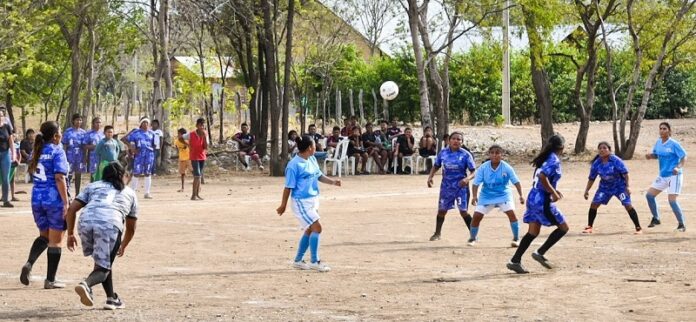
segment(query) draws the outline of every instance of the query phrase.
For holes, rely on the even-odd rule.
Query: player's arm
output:
[[[625,178],[626,188],[626,192],[629,196],[631,194],[630,187],[629,174],[628,172],[624,174],[623,173],[624,180]]]
[[[561,199],[563,195],[559,193],[551,184],[547,176],[542,172],[538,173],[539,181],[540,181],[544,190],[548,192],[551,196],[553,202],[557,201]]]
[[[319,179],[319,181],[325,184],[333,185],[341,187],[341,181],[339,180],[335,180],[331,179],[324,175],[322,175]]]
[[[136,228],[137,218],[128,216],[127,215],[125,224],[126,228],[123,241],[122,242],[117,254],[118,254],[119,257],[124,255],[125,251],[125,250],[131,241],[134,236]]]
[[[474,206],[476,206],[478,202],[478,191],[479,185],[475,184],[473,184],[472,187],[472,192],[471,196],[472,196],[471,204]]]
[[[75,247],[77,245],[77,241],[74,232],[75,225],[77,212],[84,207],[83,202],[77,199],[74,199],[68,208],[65,219],[67,224],[68,237],[67,246],[70,251],[74,251]]]
[[[277,213],[281,216],[285,211],[287,206],[287,202],[291,193],[292,189],[290,188],[285,187],[283,191],[282,197],[281,200],[281,204],[277,209]]]
[[[595,181],[595,179],[588,179],[588,181],[586,185],[586,188],[584,192],[584,197],[586,201],[589,197],[589,192]],[[627,173],[625,176],[626,180],[628,178]],[[627,182],[628,184],[628,181]]]

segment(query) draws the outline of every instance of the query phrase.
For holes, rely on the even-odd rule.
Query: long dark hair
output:
[[[303,136],[299,136],[294,140],[297,144],[297,149],[298,147],[299,152],[303,152],[307,150],[314,142],[314,140],[311,136],[307,135],[301,135]]]
[[[542,166],[551,153],[556,152],[564,146],[564,138],[559,134],[555,134],[548,138],[547,144],[543,148],[539,154],[531,161],[531,164],[538,168]]]
[[[35,173],[43,146],[53,140],[54,136],[60,132],[60,129],[58,123],[54,121],[48,121],[43,123],[40,127],[39,133],[35,135],[35,140],[32,153],[32,157],[28,169],[29,173]]]
[[[125,188],[125,184],[123,180],[123,177],[125,173],[125,169],[120,163],[116,161],[112,161],[104,168],[103,173],[102,181],[111,183],[114,188],[121,191]]]
[[[606,141],[602,141],[598,143],[597,148],[598,149],[603,145],[607,146],[610,151],[612,150],[612,149],[611,145],[607,142]],[[590,163],[591,164],[592,164],[600,157],[599,152],[592,160]]]

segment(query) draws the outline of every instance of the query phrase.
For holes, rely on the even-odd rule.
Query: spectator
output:
[[[154,157],[153,170],[153,174],[157,172],[158,166],[160,162],[161,151],[163,132],[160,128],[160,123],[157,119],[153,119],[151,126],[152,131],[155,136]]]
[[[346,137],[350,136],[352,133],[352,129],[351,120],[347,118],[344,121],[344,127],[340,129],[340,135]]]
[[[437,148],[435,138],[434,138],[432,129],[430,126],[426,126],[424,130],[424,136],[420,139],[419,144],[419,155],[424,158],[425,158],[427,170],[425,171],[421,171],[420,174],[429,174],[432,166],[432,160],[428,158],[437,154]]]
[[[30,158],[32,151],[34,143],[35,137],[35,131],[32,129],[28,129],[25,134],[24,138],[20,143],[20,152],[22,161],[21,162],[26,164]]]
[[[391,126],[387,131],[387,135],[389,139],[391,139],[397,136],[401,135],[401,130],[398,126],[396,119],[395,119],[391,121]]]
[[[323,135],[320,134],[316,132],[316,124],[312,124],[308,126],[308,135],[314,139],[317,153],[318,152],[324,152],[326,148],[326,147],[319,145],[319,141],[324,138]]]
[[[372,157],[377,165],[379,174],[384,174],[384,167],[385,163],[388,159],[388,152],[383,148],[382,141],[381,137],[376,134],[372,129],[373,125],[370,123],[366,123],[366,132],[362,135],[362,139],[363,145],[367,150],[367,155]]]
[[[358,174],[357,170],[358,162],[361,162],[362,166],[362,174],[369,174],[366,169],[367,158],[367,154],[365,149],[363,146],[360,134],[360,130],[357,126],[352,128],[352,134],[349,138],[347,157],[355,157],[356,161],[355,167],[356,165],[355,173]]]
[[[208,136],[207,132],[205,130],[205,119],[199,118],[196,122],[196,129],[187,134],[183,135],[183,138],[188,141],[189,147],[189,157],[193,171],[192,171],[194,178],[192,188],[191,200],[204,200],[200,196],[200,188],[202,181],[204,165],[207,158]]]
[[[118,161],[119,156],[123,150],[127,150],[127,148],[122,147],[121,143],[114,137],[114,131],[113,126],[107,125],[104,129],[104,137],[98,143],[95,149],[95,153],[98,164],[97,170],[94,175],[94,181],[98,181],[102,180],[104,170],[109,163],[114,161]],[[121,164],[125,168],[125,164]]]
[[[332,136],[328,137],[327,142],[327,146],[335,149],[341,139],[340,131],[342,130],[337,126],[334,126],[332,133]]]
[[[256,162],[260,170],[265,170],[262,164],[259,156],[255,149],[257,144],[255,141],[255,136],[249,133],[249,126],[245,123],[241,123],[241,132],[237,133],[232,139],[237,142],[238,142],[239,146],[238,158],[244,167],[246,171],[250,170],[249,164],[246,163],[245,158],[246,154],[250,156],[252,160]]]
[[[184,192],[184,185],[187,169],[192,169],[189,154],[189,145],[187,141],[183,137],[187,132],[185,128],[179,128],[178,133],[177,140],[175,141],[175,145],[178,150],[178,170],[181,177],[181,189],[177,192]]]
[[[288,149],[287,153],[292,157],[294,157],[298,152],[296,140],[297,140],[298,135],[297,131],[293,130],[290,130],[288,134]]]
[[[397,173],[402,174],[407,174],[411,172],[410,167],[405,167],[402,172],[401,166],[402,162],[402,158],[405,156],[410,156],[414,154],[414,146],[415,144],[411,129],[407,127],[404,131],[404,134],[398,136],[394,150],[395,156],[397,157],[396,164],[397,169]]]

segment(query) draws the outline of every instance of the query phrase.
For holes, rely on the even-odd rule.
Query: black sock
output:
[[[471,230],[471,226],[472,218],[470,215],[466,214],[463,214],[461,215],[468,229]]]
[[[521,262],[521,258],[522,256],[529,247],[534,239],[536,238],[536,236],[529,233],[528,233],[523,236],[523,237],[520,242],[520,244],[517,248],[516,251],[511,260],[511,262],[515,263],[519,263]]]
[[[596,218],[597,214],[597,209],[590,208],[588,214],[588,226],[592,227]]]
[[[105,280],[102,284],[104,290],[107,297],[114,298],[115,298],[115,295],[113,290],[113,286],[112,277],[113,273],[110,274],[109,273]]]
[[[636,208],[633,208],[629,210],[628,211],[629,216],[633,223],[636,228],[640,228],[641,227],[639,221],[638,215],[635,209]]]
[[[54,282],[61,256],[62,250],[60,247],[48,247],[47,254],[48,262],[47,269],[47,273],[46,280],[51,281],[49,282]]]
[[[543,255],[557,242],[568,232],[558,228],[557,228],[550,234],[548,238],[544,243],[537,251],[539,254]]]
[[[96,269],[92,271],[90,275],[85,279],[86,284],[91,287],[97,284],[103,283],[107,278],[110,274],[109,270],[101,267],[97,267]]]
[[[28,256],[27,262],[31,264],[32,265],[35,263],[38,258],[48,246],[48,239],[44,237],[40,236],[34,240],[34,241],[30,249],[29,258]]]
[[[439,216],[439,214],[436,218],[436,228],[435,233],[436,235],[440,235],[441,233],[441,229],[443,225],[445,218],[445,216]]]

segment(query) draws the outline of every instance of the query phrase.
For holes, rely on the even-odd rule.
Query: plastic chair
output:
[[[236,141],[232,140],[228,140],[227,143],[230,147],[232,151],[238,151],[234,153],[233,161],[235,164],[235,170],[239,170],[240,166],[242,165],[238,157],[239,143]],[[249,166],[251,165],[251,158],[249,155],[245,155],[244,158],[245,163]]]
[[[342,140],[338,142],[337,146],[334,150],[334,154],[324,160],[324,165],[323,170],[326,175],[327,171],[327,162],[333,162],[332,173],[335,177],[337,173],[339,178],[346,167],[347,168],[348,164],[347,150],[348,146],[348,140]],[[346,173],[348,175],[349,169],[346,169]]]
[[[436,158],[436,154],[435,156],[422,157],[419,153],[416,158],[416,168],[420,169],[421,160],[423,162],[422,165],[422,169],[423,171],[427,170],[427,159],[430,159],[433,164],[434,164]],[[436,151],[439,143],[439,140],[436,138],[435,137],[436,149]]]
[[[415,174],[415,164],[416,166],[415,160],[417,160],[413,157],[417,156],[417,152],[412,155],[408,156],[403,156],[401,166],[402,164],[402,170],[405,163],[408,162],[411,169],[411,174]],[[395,174],[397,173],[398,155],[398,151],[394,151],[396,152],[393,158],[393,173]],[[394,150],[395,146],[397,138],[393,138],[392,141],[392,146]],[[415,138],[414,141],[415,143]]]

